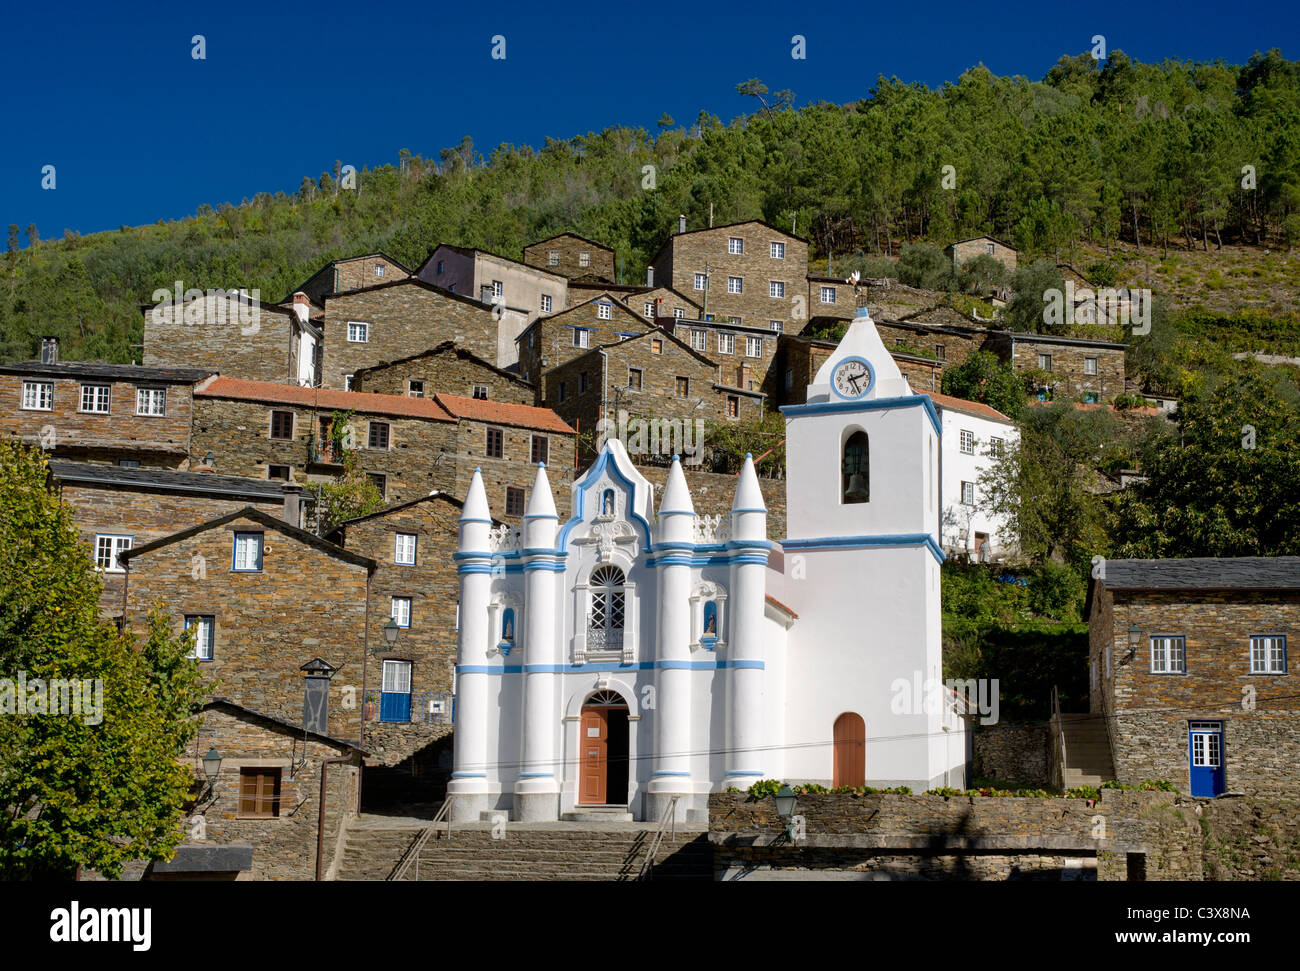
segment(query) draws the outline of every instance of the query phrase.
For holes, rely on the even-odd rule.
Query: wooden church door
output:
[[[606,800],[606,788],[609,732],[608,709],[601,707],[584,707],[581,713],[579,745],[581,756],[579,803],[589,805],[604,805]]]
[[[855,713],[848,712],[841,715],[835,720],[833,733],[834,747],[833,786],[865,786],[865,723],[861,716]]]

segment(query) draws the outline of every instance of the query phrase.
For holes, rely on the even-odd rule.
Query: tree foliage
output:
[[[200,696],[197,667],[187,658],[193,635],[174,634],[166,617],[153,612],[141,642],[99,617],[100,578],[65,506],[46,488],[47,466],[40,453],[16,444],[0,444],[0,631],[0,676],[10,680],[8,699],[0,688],[0,728],[0,879],[68,877],[79,864],[115,877],[126,860],[165,860],[183,837],[178,825],[195,773],[178,760],[197,727],[192,715]],[[55,680],[88,685],[80,708],[56,705]],[[17,703],[15,680],[26,679],[25,715]]]
[[[943,372],[942,393],[986,404],[1013,419],[1018,418],[1026,398],[1024,383],[1008,362],[1003,361],[990,351],[976,351],[960,364]]]

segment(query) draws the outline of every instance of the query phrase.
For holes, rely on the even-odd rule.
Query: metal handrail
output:
[[[638,881],[646,880],[651,873],[658,850],[663,840],[665,828],[671,826],[671,839],[675,844],[675,808],[681,796],[675,795],[670,798],[661,818],[658,829],[649,846],[646,858],[637,877]]]
[[[414,861],[416,867],[416,880],[419,881],[419,857],[424,846],[432,836],[438,825],[445,820],[449,839],[451,832],[451,822],[449,816],[449,810],[455,799],[455,795],[449,795],[446,799],[429,825],[425,827],[416,841],[406,852],[393,872],[387,879],[391,881],[401,880]]]
[[[1053,684],[1052,695],[1053,718],[1056,723],[1059,747],[1060,784],[1063,794],[1066,790],[1067,768],[1067,761],[1065,739],[1059,701],[1059,695],[1057,686]]]

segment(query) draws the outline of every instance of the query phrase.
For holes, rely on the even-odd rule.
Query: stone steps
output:
[[[1064,768],[1064,781],[1067,788],[1082,786],[1098,786],[1103,782],[1114,778],[1112,755],[1105,723],[1101,716],[1086,714],[1063,714],[1061,716],[1061,728],[1065,744],[1066,764]]]

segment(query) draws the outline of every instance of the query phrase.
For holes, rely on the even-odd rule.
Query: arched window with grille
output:
[[[595,568],[589,582],[591,601],[588,629],[587,650],[595,652],[604,651],[621,651],[623,647],[625,612],[625,577],[622,571],[614,566],[605,565]]]
[[[841,476],[841,503],[864,503],[869,501],[870,478],[869,473],[869,444],[866,432],[859,430],[849,435],[844,446]]]

